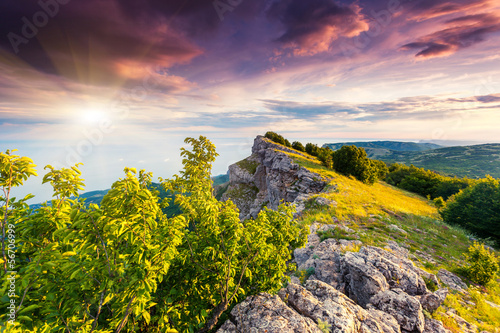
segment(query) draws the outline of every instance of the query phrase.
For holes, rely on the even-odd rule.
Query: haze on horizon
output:
[[[205,135],[215,143],[221,155],[214,166],[214,174],[225,173],[228,165],[248,156],[254,136],[273,129],[291,140],[317,143],[366,140],[393,140],[410,141],[455,140],[471,142],[500,142],[500,2],[492,0],[386,0],[382,1],[284,0],[184,0],[179,2],[155,0],[134,1],[130,0],[44,0],[28,2],[5,0],[0,5],[0,150],[19,148],[19,154],[31,157],[43,176],[43,165],[66,166],[82,161],[87,190],[108,188],[122,173],[124,166],[143,168],[165,178],[181,170],[179,151],[185,137]],[[29,182],[26,190],[40,196],[35,201],[47,200],[48,187],[40,187],[40,178]]]

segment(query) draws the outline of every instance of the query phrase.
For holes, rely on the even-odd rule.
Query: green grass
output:
[[[247,171],[251,174],[255,174],[257,167],[260,165],[259,162],[249,159],[251,158],[247,158],[245,159],[240,161],[236,163],[240,168]]]

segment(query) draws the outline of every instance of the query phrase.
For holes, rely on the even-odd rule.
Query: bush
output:
[[[500,242],[500,186],[499,181],[488,176],[487,178],[451,197],[444,208],[440,212],[444,221],[450,224],[459,225],[484,238],[490,237],[499,244]]]
[[[287,147],[291,148],[292,147],[289,141],[290,140],[284,139],[284,145]]]
[[[367,156],[366,151],[362,148],[358,148],[353,145],[349,146],[344,146],[333,153],[333,166],[334,170],[345,175],[351,175],[363,182],[369,184],[373,184],[377,179],[377,170],[372,163],[372,162]]]
[[[483,285],[485,285],[495,277],[497,272],[499,269],[498,259],[495,256],[490,250],[485,248],[484,245],[474,241],[474,244],[470,246],[466,255],[467,266],[464,267],[464,271],[467,277],[474,282]]]
[[[299,151],[304,152],[305,152],[305,148],[301,142],[295,141],[292,144],[292,148]]]
[[[319,149],[318,145],[310,143],[307,143],[305,147],[305,151],[310,155],[314,156],[318,156],[318,155],[320,151],[320,147]]]
[[[286,145],[287,140],[282,136],[274,132],[270,131],[268,131],[267,133],[266,131],[265,137],[276,143],[283,145]]]

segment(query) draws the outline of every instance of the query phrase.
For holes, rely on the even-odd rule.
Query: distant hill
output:
[[[466,176],[472,178],[483,178],[487,174],[495,178],[500,178],[500,144],[486,144],[466,146],[443,147],[433,143],[421,143],[389,141],[373,141],[369,142],[358,142],[328,143],[323,145],[323,147],[329,147],[334,151],[345,145],[354,145],[365,149],[369,158],[381,160],[387,163],[399,163],[407,165],[413,165],[438,172],[444,175],[462,177]]]
[[[500,178],[500,144],[484,144],[480,145],[449,147],[418,152],[405,151],[405,152],[391,151],[387,154],[375,156],[375,158],[382,160],[388,163],[394,163],[396,162],[408,165],[413,165],[436,171],[446,175],[454,175],[460,177],[481,178],[488,174],[495,178]]]
[[[178,206],[174,204],[173,200],[175,196],[164,191],[160,184],[156,183],[152,183],[152,187],[160,192],[160,198],[168,197],[168,198],[172,199],[169,203],[168,207],[164,209],[164,213],[169,217],[177,215],[181,213],[181,212]],[[87,204],[95,203],[93,204],[100,204],[103,198],[107,193],[109,189],[104,190],[100,190],[85,192],[80,194],[79,197],[80,199],[84,199]],[[219,175],[212,178],[214,183],[214,187],[221,184],[225,183],[229,181],[229,173],[224,175]],[[35,204],[31,204],[30,207],[32,209],[37,209],[43,206],[39,203]]]
[[[324,147],[328,147],[334,150],[340,149],[342,146],[349,145],[353,145],[358,147],[381,150],[404,151],[425,151],[434,149],[443,148],[444,147],[433,143],[419,143],[411,142],[389,141],[371,141],[369,142],[354,142],[332,143],[327,143],[322,146]]]

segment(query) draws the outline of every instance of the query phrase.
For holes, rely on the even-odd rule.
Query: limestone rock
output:
[[[399,288],[411,295],[422,295],[428,292],[424,280],[415,272],[413,264],[403,258],[398,258],[395,254],[373,246],[368,246],[361,248],[360,253],[364,255],[370,263],[380,271],[385,277],[391,288]],[[404,267],[402,268],[402,263]]]
[[[312,319],[316,322],[320,320],[329,324],[332,332],[343,332],[350,333],[361,332],[372,333],[379,332],[396,333],[400,332],[398,323],[392,316],[378,311],[367,311],[355,303],[350,299],[329,285],[320,281],[308,280],[305,287],[292,284],[288,285],[283,296],[291,307],[295,309],[304,316]]]
[[[423,332],[425,324],[425,320],[421,306],[419,302],[416,298],[409,295],[400,289],[394,289],[392,290],[387,290],[379,293],[371,299],[369,308],[375,307],[374,308],[392,315],[397,321],[401,327],[401,329],[411,332]]]
[[[228,189],[222,196],[222,200],[232,199],[240,210],[240,218],[246,219],[251,217],[255,218],[264,206],[275,210],[281,202],[295,202],[299,209],[304,209],[304,201],[311,195],[321,192],[329,181],[320,175],[312,172],[294,162],[284,151],[296,153],[297,152],[272,142],[261,136],[256,137],[252,151],[252,156],[229,167],[230,179]]]
[[[358,253],[347,252],[341,263],[341,273],[343,281],[345,284],[344,289],[347,295],[364,308],[369,302],[371,297],[390,288],[383,274],[366,259],[366,256]]]
[[[446,315],[453,318],[460,327],[463,333],[474,333],[478,332],[478,330],[477,326],[468,322],[457,314],[447,310]]]
[[[463,291],[467,290],[467,286],[459,277],[452,273],[444,269],[440,269],[438,272],[438,278],[445,284],[450,288],[456,290]]]
[[[248,297],[246,300],[236,305],[231,312],[235,322],[230,320],[226,321],[216,333],[256,332],[280,333],[283,332],[292,333],[300,333],[304,332],[309,333],[322,333],[314,321],[309,318],[301,316],[294,310],[289,307],[277,296],[262,293],[257,295]]]
[[[433,293],[429,293],[422,296],[419,300],[423,308],[432,313],[432,312],[436,311],[439,307],[444,301],[445,300],[448,293],[448,289],[444,288],[438,290]]]
[[[424,333],[451,333],[451,331],[446,329],[443,325],[442,322],[431,318],[430,318],[425,317],[425,324]]]

